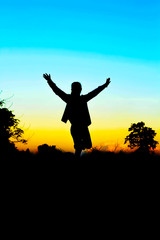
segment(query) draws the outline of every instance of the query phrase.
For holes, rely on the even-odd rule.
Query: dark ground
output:
[[[160,156],[141,153],[132,153],[128,154],[123,152],[118,153],[93,151],[92,153],[84,154],[79,160],[75,160],[73,153],[65,153],[56,150],[52,152],[43,152],[35,155],[29,152],[21,152],[9,153],[1,156],[0,166],[1,174],[1,206],[5,213],[3,219],[11,219],[12,224],[14,222],[18,212],[19,219],[22,225],[21,219],[27,219],[28,227],[32,221],[33,229],[38,220],[42,223],[47,222],[51,228],[56,228],[68,224],[69,228],[61,230],[66,234],[74,229],[78,228],[77,233],[81,232],[82,228],[90,229],[91,232],[95,232],[99,222],[103,229],[122,225],[120,228],[113,229],[114,232],[121,231],[127,234],[126,229],[132,228],[130,235],[134,232],[138,225],[142,231],[142,222],[151,222],[158,217],[160,172]],[[93,225],[96,229],[91,229]],[[156,213],[157,217],[153,217]]]
[[[17,175],[21,175],[21,177],[31,175],[34,179],[34,177],[43,178],[43,177],[50,178],[54,177],[61,180],[65,179],[69,179],[70,177],[80,179],[83,181],[83,179],[93,179],[93,180],[97,178],[102,180],[116,181],[116,179],[126,179],[136,180],[136,178],[155,177],[159,177],[160,173],[160,155],[143,153],[137,152],[128,153],[122,152],[117,153],[111,152],[102,152],[94,149],[91,153],[85,153],[77,160],[74,155],[75,154],[65,152],[55,149],[55,150],[46,152],[46,151],[35,154],[29,152],[21,152],[7,153],[2,155],[1,160],[1,170],[12,177],[16,177]]]

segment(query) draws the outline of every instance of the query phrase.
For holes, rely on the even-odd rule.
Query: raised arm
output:
[[[61,90],[61,89],[57,87],[55,83],[51,80],[51,76],[49,73],[49,76],[46,72],[46,74],[43,74],[43,76],[47,81],[47,82],[52,89],[54,93],[60,97],[63,101],[67,102],[68,100],[68,94],[67,94]]]
[[[111,81],[110,82],[110,78],[108,78],[107,80],[106,78],[106,83],[100,86],[94,90],[85,95],[84,94],[85,101],[89,101],[90,100],[96,96],[109,85]]]

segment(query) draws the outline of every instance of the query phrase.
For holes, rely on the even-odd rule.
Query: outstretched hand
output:
[[[48,81],[51,80],[51,75],[49,73],[49,76],[46,72],[44,75],[43,73],[43,77]]]
[[[109,85],[111,81],[110,82],[110,78],[108,78],[107,77],[106,82],[107,87]]]

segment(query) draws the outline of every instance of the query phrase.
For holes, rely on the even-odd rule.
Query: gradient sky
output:
[[[46,0],[10,1],[6,0],[0,2],[0,82],[1,98],[13,97],[7,100],[6,106],[10,106],[21,121],[25,131],[25,136],[29,140],[28,147],[34,150],[38,144],[46,143],[57,146],[65,150],[73,150],[73,145],[69,130],[70,124],[66,125],[60,121],[65,104],[53,94],[42,77],[43,72],[51,73],[52,78],[58,86],[68,93],[70,92],[70,86],[73,81],[81,81],[84,94],[104,83],[107,77],[111,78],[111,85],[89,103],[89,107],[93,123],[90,128],[94,146],[103,145],[113,145],[123,142],[130,124],[134,122],[143,121],[158,132],[157,138],[160,142],[160,43],[160,1],[156,0],[149,1],[145,0],[108,0],[90,1],[86,0],[76,1]]]

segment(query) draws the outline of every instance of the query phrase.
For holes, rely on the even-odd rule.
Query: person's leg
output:
[[[81,154],[82,150],[81,148],[77,148],[76,150],[75,148],[75,155],[76,159],[79,159]]]
[[[84,127],[82,133],[83,131],[83,148],[86,149],[84,148],[90,149],[92,147],[92,143],[89,131],[88,127],[86,127],[88,126]]]
[[[72,125],[71,126],[71,134],[74,142],[75,154],[76,158],[79,158],[82,150],[82,145],[81,136],[81,132],[79,127]]]

